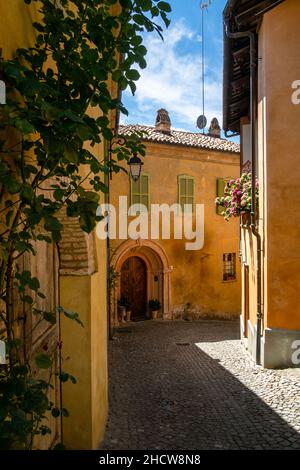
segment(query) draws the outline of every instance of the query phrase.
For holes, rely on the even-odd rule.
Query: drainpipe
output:
[[[231,32],[229,28],[229,18],[224,18],[226,35],[231,39],[248,38],[250,43],[250,110],[251,132],[252,151],[251,178],[252,189],[251,204],[251,230],[253,235],[257,241],[257,322],[256,345],[256,363],[261,365],[261,347],[262,323],[261,280],[261,237],[256,227],[255,219],[256,211],[256,142],[256,117],[257,95],[256,61],[256,42],[255,35],[251,31],[239,32]]]

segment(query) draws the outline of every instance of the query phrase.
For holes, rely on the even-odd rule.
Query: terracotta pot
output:
[[[159,310],[153,310],[152,313],[152,319],[157,319],[158,318]]]
[[[132,314],[131,310],[127,310],[126,313],[126,321],[129,322],[131,321],[131,312]]]
[[[126,322],[125,317],[126,319],[126,308],[123,306],[119,306],[118,308],[119,310],[119,314],[120,320],[123,324],[124,323]]]

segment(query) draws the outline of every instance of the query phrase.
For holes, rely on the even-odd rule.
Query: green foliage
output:
[[[155,311],[159,310],[161,308],[161,304],[159,300],[157,299],[150,299],[149,302],[149,306],[150,310]]]
[[[56,407],[48,398],[52,378],[55,373],[61,381],[76,383],[76,379],[66,372],[55,372],[53,365],[61,343],[49,353],[47,344],[33,357],[24,357],[25,344],[28,338],[18,337],[16,331],[24,331],[25,317],[21,315],[17,308],[21,301],[36,318],[35,329],[42,321],[54,326],[60,314],[83,326],[77,313],[67,311],[62,306],[53,312],[40,309],[37,300],[46,298],[40,290],[40,281],[29,272],[18,267],[18,259],[26,253],[36,255],[36,242],[55,243],[60,240],[63,226],[58,215],[64,207],[68,217],[77,218],[82,229],[87,232],[93,230],[98,219],[96,215],[100,192],[106,193],[105,175],[122,170],[120,163],[136,152],[143,156],[146,152],[138,134],[131,137],[122,145],[114,145],[111,160],[106,154],[99,156],[98,144],[103,140],[110,141],[114,136],[109,117],[113,113],[127,113],[119,97],[112,95],[108,85],[110,78],[121,91],[129,87],[134,94],[139,74],[137,67],[145,68],[147,51],[143,44],[143,33],[155,31],[162,37],[162,28],[157,21],[168,26],[167,13],[171,10],[168,3],[155,0],[86,0],[24,0],[25,4],[36,3],[40,13],[39,22],[34,23],[36,41],[34,47],[17,50],[13,59],[0,61],[1,74],[6,83],[8,104],[1,106],[0,137],[0,229],[1,254],[0,267],[0,296],[4,306],[0,313],[0,338],[7,343],[7,366],[0,366],[0,449],[31,449],[35,435],[44,436],[51,432],[47,424],[47,415],[68,417],[68,410]],[[119,3],[122,8],[120,12],[116,7]],[[47,380],[38,379],[47,375]],[[60,444],[55,448],[60,449],[64,446]]]
[[[46,425],[50,412],[53,417],[68,416],[67,409],[57,409],[47,396],[50,386],[51,373],[48,381],[34,378],[32,373],[28,364],[24,365],[17,364],[10,367],[9,372],[4,368],[0,368],[0,449],[28,449],[32,448],[33,440],[36,435],[44,436],[51,433],[50,428]],[[39,367],[44,368],[52,367],[53,361],[50,357],[45,354],[40,354],[36,358]]]
[[[120,274],[115,270],[113,266],[110,266],[109,271],[109,285],[110,289],[114,289],[117,285],[119,280]]]
[[[121,297],[118,301],[118,305],[121,307],[125,307],[127,311],[128,310],[131,308],[131,305],[127,298],[123,297]]]

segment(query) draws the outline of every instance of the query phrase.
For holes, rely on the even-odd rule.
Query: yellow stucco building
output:
[[[76,377],[78,384],[64,383],[61,388],[58,379],[53,383],[54,387],[51,398],[58,408],[65,407],[71,415],[63,420],[51,418],[47,424],[51,429],[52,433],[36,443],[36,447],[48,449],[62,438],[67,449],[92,449],[97,448],[104,434],[108,410],[107,343],[107,298],[106,294],[107,282],[107,242],[96,239],[94,232],[88,236],[81,230],[76,220],[62,217],[65,227],[63,238],[58,247],[40,242],[36,244],[37,256],[26,255],[22,261],[23,268],[31,270],[33,274],[38,276],[45,299],[36,298],[37,308],[54,312],[60,304],[67,310],[77,312],[84,325],[84,329],[65,318],[50,327],[48,324],[35,330],[30,347],[32,352],[39,352],[45,340],[56,348],[57,341],[62,341],[62,360],[57,359],[55,366],[57,374],[62,369]],[[17,48],[33,47],[35,42],[35,32],[31,24],[39,19],[36,3],[28,5],[19,0],[10,0],[9,4],[0,2],[0,48],[4,60],[13,57]],[[101,160],[107,156],[107,145],[103,141],[92,148],[93,153]],[[116,127],[116,115],[110,115],[111,129]],[[35,317],[31,314],[27,321],[27,327],[34,325]],[[108,85],[110,92],[116,96],[117,92],[111,81]]]
[[[239,316],[240,310],[239,229],[238,222],[228,224],[216,210],[215,200],[219,190],[223,189],[224,180],[236,177],[239,173],[240,160],[239,145],[220,138],[218,125],[212,125],[210,135],[178,131],[171,128],[171,122],[166,110],[159,110],[155,127],[136,125],[120,126],[119,132],[121,136],[129,138],[134,132],[140,133],[147,150],[140,179],[136,184],[123,172],[113,177],[111,184],[110,201],[115,208],[119,208],[119,197],[127,197],[125,212],[131,204],[143,204],[150,211],[154,206],[166,204],[169,209],[173,204],[191,204],[192,210],[191,217],[195,225],[197,204],[203,207],[204,225],[204,243],[196,249],[186,249],[187,238],[175,239],[173,222],[182,222],[182,217],[175,212],[171,219],[170,237],[162,232],[153,237],[153,220],[148,212],[149,230],[133,239],[125,233],[116,240],[111,240],[111,265],[120,276],[113,293],[112,321],[118,325],[118,300],[125,299],[130,305],[133,319],[147,316],[148,304],[150,299],[158,299],[161,305],[160,317],[171,320],[183,318],[196,319],[206,317],[232,318]],[[202,229],[199,225],[197,229],[199,237]],[[128,225],[135,219],[129,216]]]
[[[300,45],[299,34],[300,4],[299,0],[271,1],[257,1],[250,9],[247,1],[229,1],[224,11],[225,29],[224,100],[224,129],[232,133],[241,133],[242,162],[245,167],[251,165],[253,174],[259,178],[259,208],[253,207],[253,218],[251,226],[242,228],[242,301],[241,332],[244,343],[257,362],[268,368],[276,368],[299,365],[300,311],[298,296],[300,281],[300,211],[298,202],[300,169],[299,158],[300,135],[297,127],[300,117],[299,83],[300,71],[299,53]]]

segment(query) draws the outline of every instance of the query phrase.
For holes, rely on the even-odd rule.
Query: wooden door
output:
[[[134,256],[127,259],[124,263],[121,270],[121,297],[125,299],[130,303],[132,312],[132,319],[146,316],[147,306],[147,271],[145,263],[142,259],[136,256]]]

